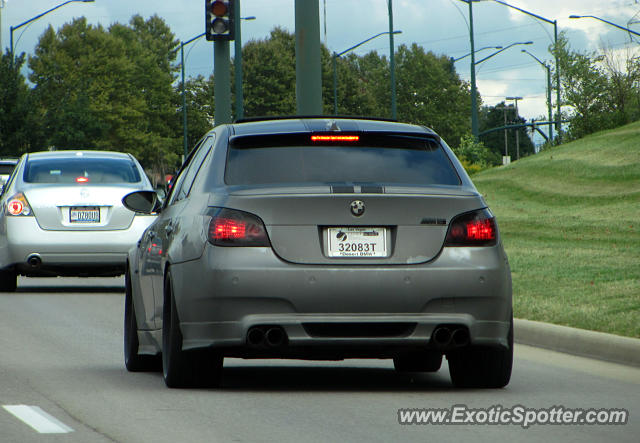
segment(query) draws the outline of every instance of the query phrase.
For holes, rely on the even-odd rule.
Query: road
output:
[[[0,407],[0,443],[25,442],[308,442],[353,441],[371,442],[488,441],[638,442],[640,431],[640,369],[575,357],[517,344],[512,382],[503,390],[461,390],[452,388],[445,362],[439,373],[413,375],[397,374],[388,360],[356,360],[333,362],[225,360],[223,388],[212,390],[170,390],[165,387],[160,373],[127,373],[122,363],[123,279],[57,279],[21,279],[16,294],[0,294],[0,406],[24,405],[37,408],[52,417],[44,420],[60,433],[41,433],[17,418],[6,408]],[[526,429],[519,425],[399,425],[398,408],[448,408],[462,404],[475,408],[523,406],[527,408],[624,408],[630,413],[627,425],[534,425]]]

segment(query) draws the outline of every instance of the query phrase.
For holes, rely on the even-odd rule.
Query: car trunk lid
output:
[[[290,186],[247,188],[236,188],[229,195],[224,206],[250,212],[258,216],[264,221],[274,252],[284,260],[294,263],[305,264],[414,264],[427,262],[435,258],[442,248],[449,223],[456,215],[485,207],[484,201],[475,190],[461,187],[423,187],[344,184],[297,188]],[[384,237],[386,252],[385,256],[367,255],[360,251],[341,257],[331,257],[329,252],[336,249],[340,243],[354,243],[357,249],[359,242],[368,243],[367,236]],[[363,212],[358,216],[358,210],[352,210],[352,206],[363,207]],[[377,239],[374,248],[380,248]]]
[[[139,189],[135,187],[127,187],[112,185],[103,185],[101,186],[57,186],[35,187],[26,189],[24,193],[40,227],[45,230],[67,230],[71,231],[84,230],[120,230],[127,229],[132,223],[134,216],[133,212],[123,207],[121,201],[122,197],[128,193]]]

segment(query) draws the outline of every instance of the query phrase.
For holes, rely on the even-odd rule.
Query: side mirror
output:
[[[161,208],[161,202],[155,191],[150,191],[144,190],[142,191],[137,191],[126,195],[122,200],[124,206],[128,209],[137,213],[150,214],[159,212]]]
[[[159,186],[155,188],[155,191],[159,199],[162,201],[165,199],[167,194],[165,189],[161,186]]]

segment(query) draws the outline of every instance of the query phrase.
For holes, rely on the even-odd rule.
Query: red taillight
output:
[[[488,209],[485,209],[460,215],[452,220],[447,235],[445,242],[445,246],[491,246],[496,244],[497,240],[497,226],[494,217]]]
[[[214,223],[211,229],[213,238],[217,240],[227,240],[240,239],[244,237],[246,232],[246,223],[237,221],[232,219],[221,218],[217,218],[212,222]]]
[[[32,215],[31,209],[27,201],[25,196],[21,193],[17,193],[10,198],[7,203],[6,209],[7,215],[14,216],[27,216]]]
[[[217,246],[269,246],[270,244],[264,224],[258,217],[252,214],[241,211],[233,210],[225,208],[212,208],[213,214],[209,224],[208,237],[210,243]]]
[[[89,182],[89,178],[88,177],[80,176],[76,178],[76,182],[79,183],[87,183]]]
[[[493,220],[481,220],[479,221],[472,221],[468,222],[466,226],[467,230],[467,238],[473,240],[480,241],[495,240],[495,230]]]
[[[19,215],[22,213],[24,206],[22,202],[17,200],[13,200],[8,203],[8,210],[11,215]]]

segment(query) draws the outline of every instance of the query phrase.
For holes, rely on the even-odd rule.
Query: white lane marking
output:
[[[73,432],[73,429],[69,427],[41,409],[37,406],[19,405],[3,405],[4,409],[29,426],[40,433],[52,434],[55,433],[66,433]]]

